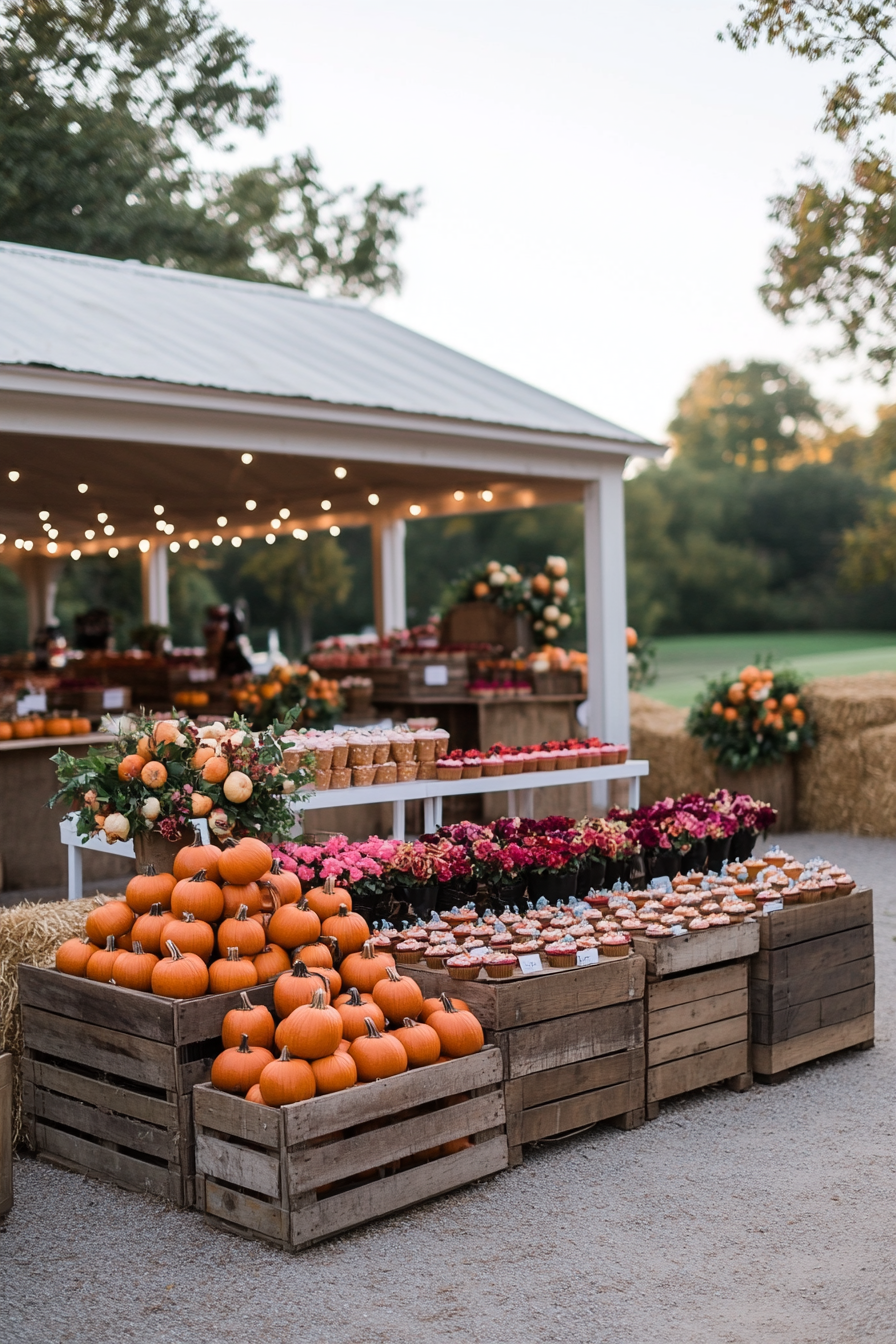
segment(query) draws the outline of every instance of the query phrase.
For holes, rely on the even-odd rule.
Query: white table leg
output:
[[[638,808],[640,804],[640,776],[633,776],[628,782],[628,805],[630,810],[634,810]]]
[[[404,799],[393,801],[392,808],[392,836],[395,840],[404,841],[406,832],[406,822],[405,817],[406,807]]]
[[[423,827],[424,833],[429,834],[433,833],[441,823],[441,799],[431,797],[423,798]],[[437,820],[437,811],[439,815]]]
[[[604,780],[595,780],[591,786],[591,797],[592,807],[595,813],[599,815],[605,814],[608,809],[608,781]]]
[[[67,845],[68,851],[68,900],[75,900],[81,899],[83,894],[82,861],[83,857],[80,842]]]
[[[507,817],[519,817],[517,798],[517,791],[514,790],[507,793]]]
[[[519,816],[530,818],[534,815],[534,790],[530,788],[520,790],[518,795],[519,801]]]

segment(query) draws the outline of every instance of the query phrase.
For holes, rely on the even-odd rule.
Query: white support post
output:
[[[168,627],[170,623],[168,588],[167,544],[152,542],[149,551],[141,554],[143,617],[145,623]]]
[[[603,471],[600,478],[586,484],[584,492],[584,534],[588,672],[588,732],[610,742],[629,743],[628,673],[626,639],[626,581],[623,479],[621,466]],[[608,792],[605,781],[592,784],[592,801],[595,808],[606,808]]]
[[[375,618],[378,632],[382,637],[394,630],[405,630],[407,623],[405,558],[405,543],[406,525],[402,518],[386,524],[375,523],[372,528],[372,541]]]
[[[392,812],[393,816],[392,825],[392,838],[398,841],[404,841],[406,832],[406,805],[404,800],[395,800],[392,804]]]
[[[26,554],[18,558],[18,563],[15,567],[26,590],[28,629],[29,647],[40,629],[55,623],[55,603],[59,577],[64,561],[53,557],[34,554]]]

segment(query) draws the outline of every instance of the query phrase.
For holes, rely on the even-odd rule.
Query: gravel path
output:
[[[478,1343],[655,1344],[891,1344],[896,1335],[891,1277],[894,1224],[894,965],[896,961],[896,841],[801,835],[782,839],[800,858],[824,852],[875,888],[877,933],[877,1047],[798,1069],[787,1084],[736,1095],[716,1088],[667,1105],[657,1120],[630,1134],[604,1127],[531,1152],[521,1168],[293,1257],[206,1229],[198,1216],[27,1160],[16,1165],[16,1206],[0,1227],[0,1338],[12,1344],[219,1341],[223,1344]]]

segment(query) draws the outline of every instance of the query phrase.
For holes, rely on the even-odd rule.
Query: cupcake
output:
[[[333,753],[331,768],[335,771],[345,769],[347,765],[349,748],[347,740],[338,736],[332,736],[331,741]]]
[[[330,787],[332,771],[328,770],[319,770],[315,771],[315,781],[314,786],[317,791],[327,791]]]
[[[828,875],[823,876],[819,881],[822,901],[835,898],[838,894],[837,883]]]
[[[332,768],[333,756],[333,750],[332,745],[314,745],[313,752],[315,758],[316,772],[328,771]]]
[[[569,749],[561,749],[555,753],[556,765],[557,770],[575,769],[578,763],[577,753]]]
[[[745,865],[749,882],[754,883],[760,874],[768,865],[764,860],[752,857],[746,860]]]
[[[414,762],[414,737],[411,733],[395,730],[388,734],[391,758],[398,764],[405,764]]]
[[[429,969],[434,970],[442,969],[450,957],[458,954],[457,944],[440,943],[436,945],[431,944],[424,950],[424,958]]]
[[[407,762],[400,762],[396,764],[396,779],[398,783],[415,782],[417,775],[418,765],[415,759]]]
[[[511,978],[517,965],[517,958],[510,952],[505,953],[491,952],[482,960],[487,974],[492,979]]]
[[[585,950],[599,948],[599,944],[597,938],[590,936],[583,936],[576,939],[576,945],[579,950]]]
[[[406,964],[416,964],[423,958],[424,945],[414,940],[404,940],[396,944],[392,944],[392,953],[397,963]]]
[[[600,940],[600,951],[602,955],[609,957],[625,957],[629,955],[631,940],[628,934],[620,932],[605,934]]]
[[[482,776],[486,778],[491,778],[503,776],[504,772],[504,764],[503,759],[499,756],[482,758]]]
[[[352,734],[349,740],[349,762],[352,768],[372,766],[374,761],[374,745],[369,736],[362,734]]]
[[[614,765],[619,763],[619,750],[617,746],[610,744],[603,744],[600,749],[601,766]]]
[[[839,895],[849,895],[855,888],[856,884],[850,875],[844,873],[842,876],[838,876],[835,880]]]
[[[334,767],[330,773],[330,781],[329,786],[330,790],[340,789],[349,787],[352,782],[352,771],[348,768],[338,768]]]
[[[447,959],[446,964],[449,975],[455,980],[470,981],[476,980],[480,975],[481,963],[462,952]]]
[[[670,912],[661,916],[659,921],[663,926],[671,929],[682,926],[685,923],[683,917]]]
[[[442,728],[435,728],[432,731],[436,746],[435,751],[436,761],[448,753],[449,747],[450,735],[448,731]]]
[[[622,919],[621,926],[622,930],[630,934],[643,932],[647,926],[641,919],[637,918]]]
[[[353,787],[366,787],[372,785],[375,781],[377,768],[372,764],[366,765],[355,765],[351,771]],[[371,746],[371,754],[373,749]]]
[[[574,940],[567,936],[558,941],[545,945],[545,954],[551,967],[560,968],[575,966],[578,950]]]
[[[799,903],[815,903],[820,901],[822,897],[822,889],[821,882],[811,879],[798,883],[798,899]]]
[[[540,768],[535,753],[531,752],[521,753],[522,757],[522,773],[528,773],[535,772]]]
[[[647,926],[645,932],[645,936],[652,938],[672,937],[671,929],[662,924],[654,923]]]
[[[691,921],[689,928],[689,933],[697,932],[710,929],[709,918],[701,916]]]
[[[437,776],[437,769],[435,761],[431,762],[417,762],[417,774],[416,779],[424,781],[436,780]]]
[[[518,753],[512,753],[503,755],[502,760],[503,775],[517,775],[522,773],[524,758],[522,754]]]
[[[492,950],[509,950],[513,941],[513,936],[509,931],[504,933],[494,934],[489,945]]]
[[[435,770],[437,779],[441,782],[453,782],[461,779],[463,774],[463,764],[460,760],[444,758],[435,763]]]
[[[397,782],[398,777],[397,773],[398,769],[397,764],[393,761],[388,761],[375,766],[375,784],[393,784]]]
[[[482,777],[483,771],[483,761],[481,757],[473,754],[463,756],[462,765],[462,779],[477,779]],[[438,774],[438,765],[436,768]]]
[[[542,943],[540,939],[527,939],[513,942],[511,946],[511,950],[517,957],[541,952],[542,948]]]
[[[384,733],[376,733],[370,735],[370,739],[373,744],[374,749],[373,758],[373,764],[379,766],[384,764],[390,760],[391,746],[388,736]]]
[[[546,751],[538,751],[533,754],[537,763],[537,768],[539,772],[552,771],[556,770],[556,757],[553,753]]]
[[[437,740],[434,730],[420,730],[415,735],[415,755],[419,764],[433,764],[436,759],[436,746]]]
[[[707,918],[708,927],[713,928],[727,926],[732,922],[728,914],[721,913],[709,915]]]
[[[783,865],[782,870],[786,877],[792,881],[798,881],[802,874],[804,869],[802,864],[798,861],[794,860],[790,860]]]

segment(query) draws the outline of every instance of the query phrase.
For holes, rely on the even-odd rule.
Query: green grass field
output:
[[[689,707],[704,685],[705,679],[718,676],[724,672],[736,673],[744,664],[772,655],[776,663],[787,662],[807,677],[841,675],[878,671],[896,671],[896,633],[883,632],[841,631],[823,632],[813,631],[695,636],[656,639],[658,681],[645,689],[645,694],[679,707]]]

